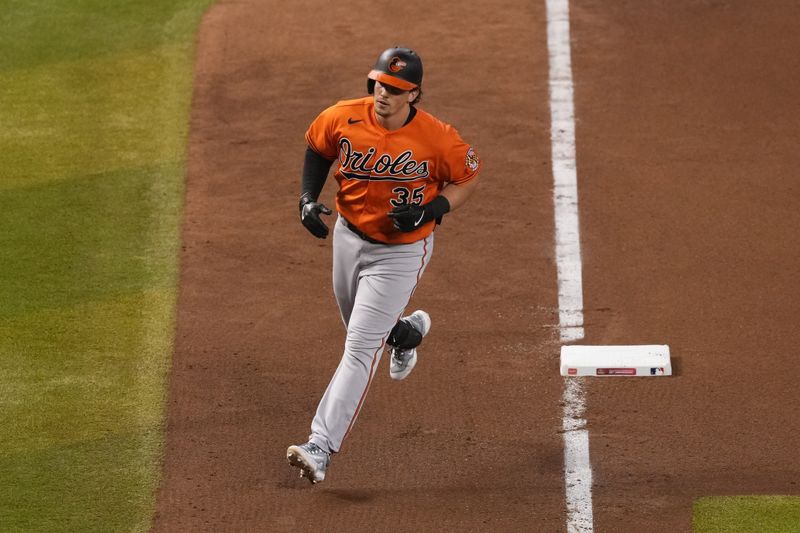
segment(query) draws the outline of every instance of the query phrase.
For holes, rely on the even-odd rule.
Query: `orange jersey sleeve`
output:
[[[322,156],[330,160],[336,159],[338,155],[337,141],[335,137],[334,127],[336,120],[336,115],[337,111],[336,106],[331,106],[320,114],[311,124],[305,135],[306,141],[309,147]]]
[[[399,129],[390,131],[382,127],[375,118],[372,97],[342,101],[322,112],[313,122],[306,133],[306,141],[311,148],[324,157],[339,160],[335,177],[339,186],[336,198],[336,206],[340,215],[372,238],[389,244],[410,243],[428,236],[436,226],[434,221],[413,232],[403,233],[394,228],[388,214],[393,207],[407,203],[425,204],[437,197],[446,183],[462,184],[474,178],[479,171],[480,161],[472,148],[464,142],[453,127],[418,109],[412,120]]]
[[[446,181],[456,184],[464,184],[477,176],[480,166],[480,161],[476,153],[472,147],[463,141],[457,131],[452,127],[447,124],[446,129],[447,134],[441,148],[442,157],[440,164],[441,169],[440,173],[446,177]]]

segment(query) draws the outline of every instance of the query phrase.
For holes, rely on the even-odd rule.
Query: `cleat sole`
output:
[[[294,451],[291,446],[287,453],[287,461],[292,466],[300,469],[300,477],[308,479],[313,485],[324,479],[324,474],[319,480],[315,479],[315,471],[314,467],[307,463],[300,452]]]

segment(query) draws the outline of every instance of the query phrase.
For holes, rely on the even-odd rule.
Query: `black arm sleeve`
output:
[[[305,155],[302,176],[302,188],[301,195],[309,198],[313,201],[317,200],[324,186],[330,168],[333,162],[323,157],[308,146]]]

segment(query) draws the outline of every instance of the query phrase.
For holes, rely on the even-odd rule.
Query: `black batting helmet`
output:
[[[380,83],[408,91],[421,86],[423,74],[422,60],[412,49],[400,47],[393,47],[386,50],[380,55],[368,76],[367,86],[369,95],[374,92],[375,81],[380,81]]]

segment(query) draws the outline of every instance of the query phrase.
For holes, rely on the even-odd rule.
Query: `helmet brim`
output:
[[[397,77],[392,76],[380,70],[373,70],[368,73],[368,78],[379,82],[383,85],[388,85],[402,90],[409,91],[418,87],[417,85]]]

